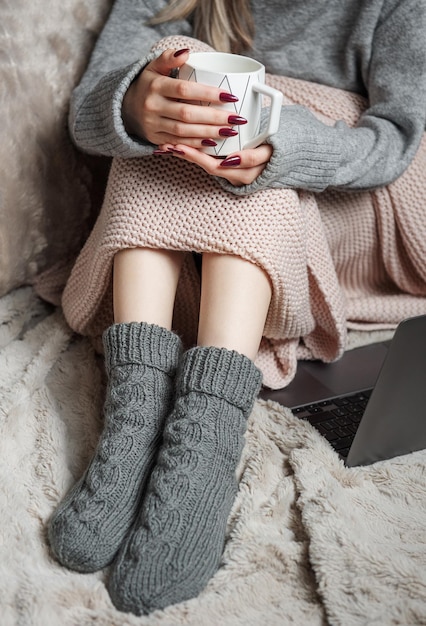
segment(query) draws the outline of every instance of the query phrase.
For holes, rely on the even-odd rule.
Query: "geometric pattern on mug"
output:
[[[218,88],[222,88],[226,90],[230,93],[233,94],[232,85],[232,81],[228,75],[224,75],[217,86]],[[232,103],[236,114],[239,115],[244,105],[244,103],[250,81],[250,77],[248,77],[247,83],[245,87],[244,94],[243,98],[236,103]],[[226,138],[220,142],[214,149],[215,154],[219,155],[229,138]],[[187,80],[194,82],[198,82],[197,77],[196,71],[194,68]],[[238,134],[239,150],[242,150],[240,134],[239,128],[237,127]],[[210,103],[204,103],[200,102],[200,105],[209,106],[212,104]],[[234,140],[237,137],[233,137]]]

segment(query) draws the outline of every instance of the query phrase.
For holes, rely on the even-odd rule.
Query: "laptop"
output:
[[[263,389],[260,395],[263,399],[270,399],[292,409],[293,413],[300,418],[309,421],[330,443],[348,467],[370,464],[426,448],[426,315],[404,319],[398,326],[392,339],[347,351],[340,360],[330,364],[314,361],[300,361],[295,378],[286,388],[279,390]]]

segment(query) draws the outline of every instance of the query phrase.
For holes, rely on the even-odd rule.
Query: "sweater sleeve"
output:
[[[414,157],[426,125],[426,10],[424,0],[396,0],[387,3],[387,8],[375,30],[369,62],[362,70],[369,104],[355,128],[350,128],[341,120],[330,126],[323,124],[307,108],[297,105],[283,107],[279,131],[268,140],[273,147],[272,158],[262,174],[251,185],[235,187],[223,179],[219,181],[224,188],[238,195],[245,195],[266,187],[299,188],[319,192],[331,187],[356,191],[371,189],[389,184],[403,173]]]
[[[158,55],[150,52],[152,46],[161,38],[170,35],[192,35],[192,29],[188,21],[183,20],[151,27],[146,22],[164,6],[163,0],[116,0],[106,23],[97,41],[88,66],[79,85],[74,90],[70,104],[69,125],[71,136],[77,146],[88,153],[109,156],[134,157],[147,155],[152,153],[154,146],[140,138],[129,135],[125,130],[121,115],[123,98],[130,84],[150,61]]]

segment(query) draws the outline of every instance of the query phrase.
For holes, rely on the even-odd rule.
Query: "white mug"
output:
[[[232,114],[240,116],[247,120],[247,124],[239,125],[232,128],[239,133],[235,136],[220,138],[215,147],[205,147],[202,151],[217,157],[225,157],[231,153],[245,149],[257,147],[278,130],[283,97],[280,91],[265,85],[265,67],[257,61],[248,57],[233,54],[217,52],[199,52],[190,54],[187,62],[179,68],[178,78],[220,88],[238,98],[237,102],[210,105],[210,103],[199,103],[228,111]],[[260,133],[262,98],[264,94],[271,99],[268,123],[264,131]]]

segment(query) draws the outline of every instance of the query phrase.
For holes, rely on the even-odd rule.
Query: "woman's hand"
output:
[[[210,175],[222,177],[235,186],[249,185],[261,174],[271,157],[273,150],[272,146],[268,144],[263,144],[256,148],[252,149],[248,149],[231,154],[225,159],[221,159],[208,155],[197,149],[181,144],[174,145],[168,144],[162,144],[156,152],[159,155],[172,155],[196,164],[203,168]]]
[[[122,117],[127,132],[145,139],[154,144],[184,144],[188,146],[198,148],[202,146],[204,141],[210,142],[223,137],[225,133],[235,132],[230,127],[246,123],[244,119],[210,106],[200,106],[200,102],[216,104],[237,101],[232,95],[218,88],[177,79],[170,77],[171,72],[185,63],[189,53],[188,48],[179,51],[169,50],[165,51],[156,59],[147,65],[141,73],[130,86],[123,100]]]
[[[200,166],[209,174],[225,178],[233,185],[240,186],[252,183],[261,173],[271,157],[272,149],[270,145],[264,144],[255,149],[249,149],[230,155],[226,160],[219,160],[200,151],[202,145],[215,145],[216,141],[235,132],[232,127],[247,122],[243,118],[233,115],[226,111],[210,106],[200,106],[200,102],[216,104],[238,100],[232,95],[217,88],[197,83],[171,78],[170,74],[186,62],[190,50],[184,49],[179,51],[167,50],[146,66],[129,88],[123,100],[122,117],[127,132],[145,139],[159,146],[157,153],[170,153]]]

